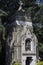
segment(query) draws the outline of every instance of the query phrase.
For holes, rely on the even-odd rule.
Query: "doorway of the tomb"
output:
[[[30,65],[32,61],[32,57],[27,57],[26,60],[26,65]]]

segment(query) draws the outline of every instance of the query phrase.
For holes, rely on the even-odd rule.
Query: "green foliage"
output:
[[[2,20],[1,16],[6,16],[7,14],[7,13],[0,9],[0,65],[3,65],[4,64],[5,54],[4,56],[5,52],[5,28],[3,24],[2,25]]]
[[[32,22],[33,22],[33,29],[34,29],[34,32],[36,35],[39,43],[38,42],[39,56],[42,58],[43,58],[43,5],[40,6],[37,6],[36,8],[32,8]],[[38,9],[37,9],[38,8]],[[42,52],[42,53],[41,53]]]
[[[4,16],[8,15],[6,12],[0,9],[0,16]]]
[[[35,4],[35,0],[21,0],[25,5],[27,7],[33,6]]]
[[[0,3],[0,9],[4,10],[5,11],[9,14],[16,13],[14,12],[18,9],[19,5],[19,0],[1,0]]]
[[[42,51],[43,53],[43,43],[38,43],[38,47],[39,51]]]
[[[17,62],[17,63],[12,64],[14,65],[21,65],[21,64]]]
[[[36,64],[39,65],[43,65],[43,61],[40,61]]]

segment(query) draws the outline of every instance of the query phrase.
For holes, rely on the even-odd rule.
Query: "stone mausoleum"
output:
[[[14,39],[14,50],[12,54],[12,63],[16,63],[19,62],[21,65],[36,65],[36,61],[37,61],[37,39],[34,33],[33,33],[33,26],[32,26],[32,23],[30,19],[30,17],[27,20],[23,20],[24,19],[23,16],[20,15],[18,14],[17,13],[18,17],[16,17],[17,19],[16,19],[17,26],[16,27],[14,27],[13,38]],[[28,17],[25,17],[25,19]],[[21,11],[19,13],[20,13]],[[22,13],[21,14],[22,14]],[[19,18],[18,17],[19,17]],[[21,18],[20,17],[21,17]],[[22,20],[21,20],[22,19]]]

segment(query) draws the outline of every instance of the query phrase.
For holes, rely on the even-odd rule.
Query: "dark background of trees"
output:
[[[21,0],[23,2],[22,8],[25,10],[25,12],[30,11],[31,14],[31,18],[33,23],[33,29],[34,29],[34,33],[36,34],[38,41],[39,56],[41,57],[41,60],[43,60],[43,5],[42,4],[39,5],[38,4],[36,4],[36,0]],[[2,18],[2,22],[1,23],[2,23],[2,26],[4,26],[5,30],[6,33],[5,33],[5,40],[3,38],[2,34],[4,34],[3,30],[2,31],[0,30],[1,31],[0,34],[1,36],[0,36],[1,45],[0,46],[2,48],[0,52],[0,60],[2,61],[0,63],[1,63],[1,65],[4,65],[2,62],[5,62],[3,61],[5,59],[5,46],[6,44],[5,43],[6,43],[7,36],[10,31],[9,29],[10,29],[10,27],[12,27],[12,25],[11,24],[13,23],[13,21],[15,21],[15,18],[12,16],[15,15],[15,13],[18,9],[19,8],[20,4],[19,5],[20,1],[19,0],[0,0],[0,9],[5,11],[5,12],[7,12],[8,16],[5,17],[1,17]],[[1,33],[1,32],[3,32],[3,33]],[[3,60],[2,60],[3,57]],[[4,54],[2,55],[2,54]],[[2,28],[3,28],[3,27]],[[4,51],[4,52],[3,51]],[[4,56],[3,56],[4,55]]]

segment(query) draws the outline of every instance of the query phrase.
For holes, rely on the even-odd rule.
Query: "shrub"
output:
[[[43,65],[43,61],[40,61],[36,64],[39,65]]]
[[[17,63],[12,64],[14,65],[21,65],[21,64],[17,62]]]

